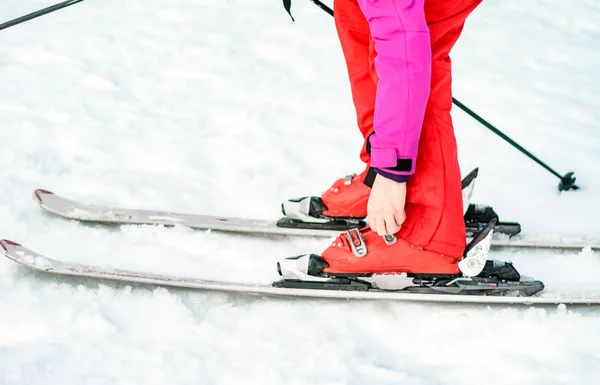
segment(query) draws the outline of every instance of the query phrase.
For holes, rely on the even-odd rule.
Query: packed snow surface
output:
[[[306,0],[294,0],[294,24],[278,0],[182,1],[90,0],[0,32],[0,238],[11,239],[52,258],[154,272],[238,281],[267,282],[277,279],[275,263],[278,258],[323,250],[329,240],[236,236],[185,229],[144,226],[107,227],[84,225],[46,215],[30,200],[33,189],[44,188],[83,202],[144,209],[277,219],[281,200],[323,192],[335,178],[361,170],[360,145],[345,67],[332,18]],[[376,303],[351,301],[283,300],[61,278],[31,272],[6,259],[0,260],[0,385],[143,384],[467,384],[493,381],[502,384],[580,384],[597,378],[600,362],[600,308],[577,307],[529,307]],[[454,96],[562,173],[575,170],[581,191],[557,193],[557,179],[455,107],[453,113],[463,174],[481,167],[473,201],[492,205],[504,221],[520,221],[526,233],[541,236],[600,237],[600,74],[600,5],[594,0],[485,1],[471,16],[453,53]],[[522,274],[544,280],[549,291],[573,295],[600,294],[600,256],[588,249],[570,252],[498,252],[495,258],[512,260]],[[50,5],[50,0],[2,0],[0,20],[8,20]]]

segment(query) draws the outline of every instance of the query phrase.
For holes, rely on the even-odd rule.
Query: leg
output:
[[[334,0],[334,18],[337,31],[346,63],[349,77],[353,101],[356,109],[358,127],[365,139],[373,130],[373,118],[376,88],[376,77],[373,65],[375,53],[367,22],[359,7],[357,0]],[[367,164],[369,157],[363,145],[361,152],[361,159]]]
[[[367,272],[396,272],[456,274],[459,270],[457,264],[464,252],[466,239],[462,201],[461,178],[450,111],[452,105],[450,51],[461,33],[466,17],[482,0],[472,0],[465,6],[465,1],[435,0],[425,0],[426,16],[430,32],[432,51],[432,72],[430,93],[420,138],[416,172],[408,181],[406,212],[407,216],[398,235],[398,240],[393,246],[385,245],[379,236],[368,229],[361,230],[362,242],[356,234],[351,243],[366,245],[367,254],[357,258],[349,239],[342,234],[321,256],[331,266],[323,270],[331,273],[340,272],[348,273]],[[457,3],[465,8],[456,10]]]
[[[375,53],[370,35],[368,24],[359,7],[357,0],[334,0],[334,15],[336,28],[346,63],[359,129],[365,139],[360,155],[361,160],[366,163],[368,168],[369,156],[366,151],[366,139],[373,130],[373,117],[375,101],[376,81],[373,64]],[[327,208],[322,214],[331,217],[345,217],[364,218],[367,214],[366,210],[370,189],[362,183],[366,172],[364,172],[350,180],[342,178],[335,181],[331,187],[321,195],[321,200]]]
[[[460,256],[464,250],[466,238],[463,215],[460,171],[458,162],[456,142],[450,112],[452,104],[450,51],[461,33],[466,18],[482,0],[473,0],[466,4],[445,0],[426,0],[425,5],[426,16],[430,30],[432,49],[432,76],[431,89],[420,140],[417,170],[408,183],[406,211],[407,219],[401,228],[400,236],[415,246],[450,256]],[[459,5],[466,8],[456,10]]]

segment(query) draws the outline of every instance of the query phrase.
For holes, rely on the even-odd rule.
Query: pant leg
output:
[[[463,215],[461,177],[458,161],[456,141],[450,112],[452,104],[450,51],[460,35],[467,17],[482,0],[425,0],[426,17],[430,31],[432,50],[432,74],[431,89],[420,139],[417,170],[408,182],[406,210],[407,217],[399,235],[415,246],[450,256],[460,256],[464,250],[466,236]]]
[[[466,237],[463,217],[461,177],[457,154],[456,142],[450,112],[452,105],[450,52],[463,29],[466,18],[482,0],[425,0],[425,14],[430,31],[432,51],[432,70],[431,89],[419,144],[418,167],[408,183],[406,209],[407,216],[399,235],[415,246],[446,255],[459,257],[464,250]],[[358,5],[357,0],[334,0],[334,11],[336,27],[348,69],[353,100],[356,109],[358,126],[365,140],[372,131],[377,78],[374,68],[373,61],[376,55],[367,22]],[[369,158],[363,145],[360,158],[367,163]]]
[[[350,82],[352,96],[356,112],[359,129],[365,139],[372,133],[376,88],[376,77],[373,64],[375,53],[367,21],[360,9],[357,0],[334,0],[334,18],[337,31],[346,63]],[[363,145],[360,156],[364,162],[368,164],[369,156],[366,152],[366,145]]]

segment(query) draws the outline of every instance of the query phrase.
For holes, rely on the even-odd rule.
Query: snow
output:
[[[84,225],[43,215],[30,198],[34,189],[41,187],[86,203],[231,216],[278,218],[281,200],[323,191],[335,178],[360,170],[360,136],[356,128],[345,68],[331,18],[308,1],[294,1],[295,24],[291,23],[279,1],[108,0],[85,2],[0,32],[0,144],[0,235],[50,257],[158,273],[261,282],[277,279],[274,263],[278,258],[323,250],[328,240],[234,236],[175,227]],[[308,300],[296,301],[105,283],[93,280],[52,277],[20,268],[4,258],[0,262],[0,384],[351,384],[462,384],[493,380],[506,384],[577,384],[595,377],[600,360],[598,308],[431,305]],[[529,234],[600,237],[600,135],[598,52],[600,6],[594,1],[508,0],[484,3],[473,13],[453,53],[455,97],[563,174],[575,170],[582,191],[557,193],[557,179],[457,109],[453,112],[463,173],[480,166],[473,201],[493,205],[503,220],[518,220]],[[498,253],[498,257],[512,260],[523,274],[544,280],[549,291],[572,294],[599,292],[600,257],[589,249],[578,252]],[[47,6],[51,2],[3,0],[0,20],[8,20]]]

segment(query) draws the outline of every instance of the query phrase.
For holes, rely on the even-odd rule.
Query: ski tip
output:
[[[472,181],[478,177],[479,168],[477,167],[473,170],[463,178],[462,183],[462,189],[465,189]]]
[[[47,190],[41,189],[36,189],[34,192],[34,197],[36,201],[40,204],[43,203],[42,195],[53,195],[53,193]]]
[[[7,252],[8,252],[8,248],[7,245],[14,246],[21,246],[21,245],[15,242],[9,240],[3,239],[1,240],[0,241],[0,246]]]

